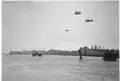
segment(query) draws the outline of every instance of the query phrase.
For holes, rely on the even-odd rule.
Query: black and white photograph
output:
[[[28,1],[20,0],[12,0],[14,1],[6,0],[1,1],[2,6],[1,10],[2,16],[1,20],[2,26],[2,56],[1,54],[2,60],[2,80],[0,81],[119,81],[119,23],[119,0],[109,0],[111,1],[105,0],[69,0],[52,0],[44,0],[26,0]]]

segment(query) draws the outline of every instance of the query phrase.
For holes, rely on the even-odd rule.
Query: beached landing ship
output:
[[[113,50],[106,50],[104,54],[103,59],[105,61],[116,61],[118,56],[117,57],[118,54],[114,52],[116,51]]]

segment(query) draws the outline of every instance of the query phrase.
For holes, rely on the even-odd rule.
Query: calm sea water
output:
[[[15,55],[13,56],[3,56],[2,59],[2,81],[119,81],[119,62],[104,62],[101,57],[83,57],[84,60],[83,61],[79,61],[79,57],[77,56],[67,56],[49,55],[44,55],[41,57],[34,57],[27,55],[18,56],[20,55]]]

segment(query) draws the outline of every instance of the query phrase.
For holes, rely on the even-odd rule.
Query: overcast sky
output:
[[[89,1],[91,2],[81,2],[83,1],[77,2],[54,2],[50,1],[50,2],[46,1],[46,2],[41,1],[37,2],[38,1],[34,2],[14,2],[10,3],[8,2],[3,2],[2,5],[2,51],[4,52],[9,50],[18,49],[44,49],[42,48],[48,49],[52,48],[52,49],[56,48],[57,49],[69,49],[69,48],[73,49],[77,49],[81,46],[87,45],[85,46],[97,45],[101,45],[105,48],[118,48],[119,46],[119,7],[118,2],[95,2]],[[87,23],[85,21],[86,17],[87,18],[92,18],[96,21]],[[75,15],[73,11],[78,10],[82,12],[81,15]],[[71,29],[71,31],[65,32],[65,29]]]

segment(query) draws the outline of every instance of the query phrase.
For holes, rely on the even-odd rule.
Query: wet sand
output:
[[[27,55],[18,56],[20,55],[15,55],[13,56],[3,56],[2,59],[2,81],[119,81],[119,62],[104,62],[101,57],[83,57],[84,60],[79,62],[79,57],[77,56],[67,56],[49,55],[44,55],[41,57],[34,57]]]

